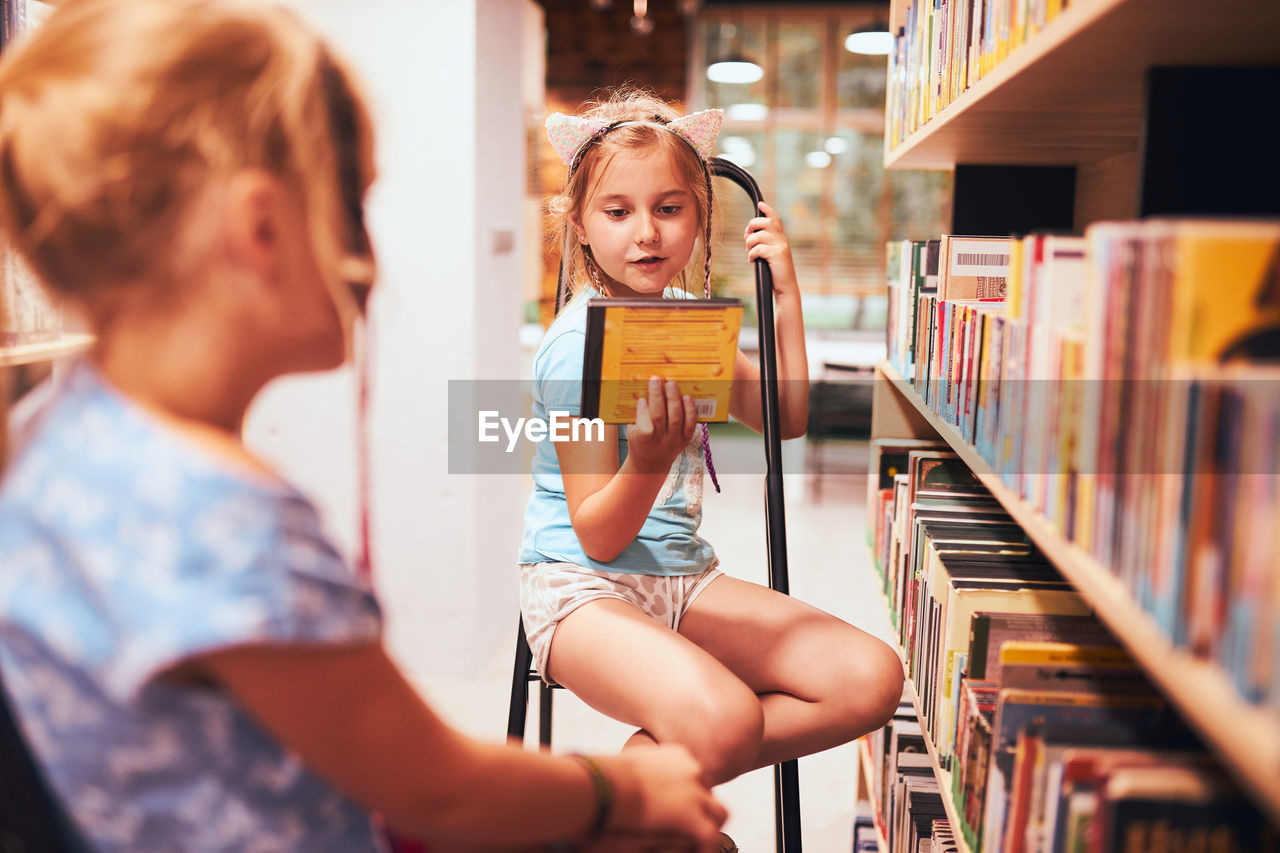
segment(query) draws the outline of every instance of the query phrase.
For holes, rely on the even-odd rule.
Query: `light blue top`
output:
[[[328,645],[375,641],[381,633],[380,607],[323,534],[317,511],[305,497],[284,483],[229,469],[114,391],[89,364],[77,364],[42,412],[38,424],[17,450],[0,488],[0,673],[27,741],[82,837],[100,851],[378,851],[368,813],[304,767],[216,686],[180,685],[162,678],[166,670],[211,650],[244,645]]]
[[[700,431],[695,431],[693,442],[676,459],[648,517],[636,538],[612,562],[598,562],[585,554],[571,524],[554,444],[545,440],[535,445],[532,467],[534,486],[526,511],[524,538],[518,557],[520,563],[569,562],[605,571],[659,575],[697,574],[714,564],[715,556],[712,546],[698,535],[702,514],[704,464],[701,451]],[[583,373],[587,299],[596,294],[590,291],[573,300],[549,328],[534,358],[533,418],[546,420],[549,412],[565,412],[572,416],[581,415],[581,380]],[[626,427],[618,428],[619,464],[627,457]],[[668,289],[669,298],[688,297],[684,292]]]

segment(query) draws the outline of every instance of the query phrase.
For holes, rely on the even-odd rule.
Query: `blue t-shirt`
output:
[[[523,542],[518,557],[520,563],[569,562],[605,571],[660,575],[682,575],[699,573],[715,563],[713,547],[698,535],[702,514],[704,464],[700,429],[684,452],[677,457],[640,533],[614,560],[606,563],[593,560],[585,554],[572,526],[554,444],[548,440],[536,443],[532,465],[534,488],[527,506]],[[594,293],[590,291],[573,300],[549,328],[534,358],[533,417],[546,421],[549,412],[565,412],[572,416],[580,416],[587,301]],[[626,459],[627,447],[625,427],[618,427],[619,463]],[[687,295],[668,289],[675,299]]]
[[[205,652],[239,645],[318,645],[375,642],[381,633],[380,607],[326,538],[315,507],[297,491],[267,477],[230,470],[110,388],[91,365],[77,363],[18,449],[0,485],[0,675],[38,763],[84,839],[100,851],[370,851],[380,849],[367,812],[307,769],[215,686],[180,685],[160,678],[166,670]]]

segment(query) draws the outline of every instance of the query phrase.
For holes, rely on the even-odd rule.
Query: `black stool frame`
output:
[[[787,595],[789,590],[782,469],[776,345],[773,315],[772,276],[766,260],[755,260],[756,296],[761,369],[761,392],[766,465],[766,529],[770,587]],[[519,626],[508,721],[508,736],[523,742],[527,712],[528,682],[538,679],[540,695],[539,741],[543,748],[549,748],[551,740],[552,688],[531,671],[531,656],[522,620]],[[801,853],[798,765],[794,759],[775,766],[775,816],[777,853]],[[755,211],[763,198],[757,183],[748,172],[730,161],[714,156],[708,164],[712,175],[729,179],[740,186],[750,197]],[[562,307],[567,290],[562,262],[555,311]]]

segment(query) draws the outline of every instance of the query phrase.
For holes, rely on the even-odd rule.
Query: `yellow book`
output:
[[[1009,6],[1012,0],[996,0],[996,65],[1002,63],[1009,54]]]
[[[1064,0],[1047,0],[1046,19],[1050,21],[1057,17],[1064,7]]]
[[[589,300],[584,359],[582,417],[612,424],[635,423],[636,400],[648,394],[648,378],[655,376],[679,382],[681,393],[693,397],[699,422],[727,421],[739,332],[743,309],[739,299],[609,299]]]
[[[1039,641],[1011,641],[1003,644],[999,653],[1001,667],[1016,665],[1087,665],[1097,667],[1115,667],[1134,668],[1135,664],[1129,653],[1119,646],[1088,646],[1075,644]]]
[[[1168,357],[1172,366],[1206,365],[1255,360],[1259,355],[1273,350],[1280,339],[1280,222],[1184,221],[1175,226],[1173,298]]]
[[[1006,300],[1007,308],[1007,313],[1010,318],[1017,319],[1021,317],[1025,286],[1024,254],[1026,249],[1025,239],[1010,239],[1009,247],[1010,253]]]
[[[1062,360],[1060,422],[1063,426],[1058,452],[1058,472],[1063,476],[1056,483],[1057,491],[1050,503],[1054,510],[1053,521],[1068,539],[1073,539],[1077,524],[1075,497],[1080,486],[1078,469],[1077,446],[1080,440],[1084,401],[1084,341],[1070,337],[1062,342]]]

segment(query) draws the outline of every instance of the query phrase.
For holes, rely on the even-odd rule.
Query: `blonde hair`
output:
[[[354,151],[368,184],[372,134],[368,113],[346,70],[314,33],[288,12],[248,0],[66,0],[28,40],[0,60],[0,226],[54,296],[81,306],[97,328],[107,323],[123,298],[180,299],[183,281],[196,261],[186,249],[199,240],[204,222],[198,211],[206,191],[239,169],[260,168],[276,176],[299,195],[309,215],[310,238],[326,282],[344,321],[354,314],[354,302],[338,272],[343,251],[335,237],[347,212],[340,183],[342,118],[335,118],[335,94],[355,127]]]
[[[706,166],[690,145],[673,133],[642,124],[612,129],[588,145],[578,157],[562,191],[550,200],[548,208],[552,226],[549,230],[551,238],[559,242],[562,255],[561,261],[570,299],[593,283],[588,266],[587,252],[575,236],[574,223],[580,222],[587,203],[611,159],[620,152],[658,152],[666,156],[686,183],[694,198],[699,232],[703,241],[704,258],[700,261],[696,253],[672,283],[688,291],[692,283],[702,284],[709,279],[710,253],[708,238],[712,208],[711,190]],[[681,116],[673,107],[647,90],[626,86],[611,91],[601,98],[587,103],[579,116],[609,124],[635,121],[664,125]]]

